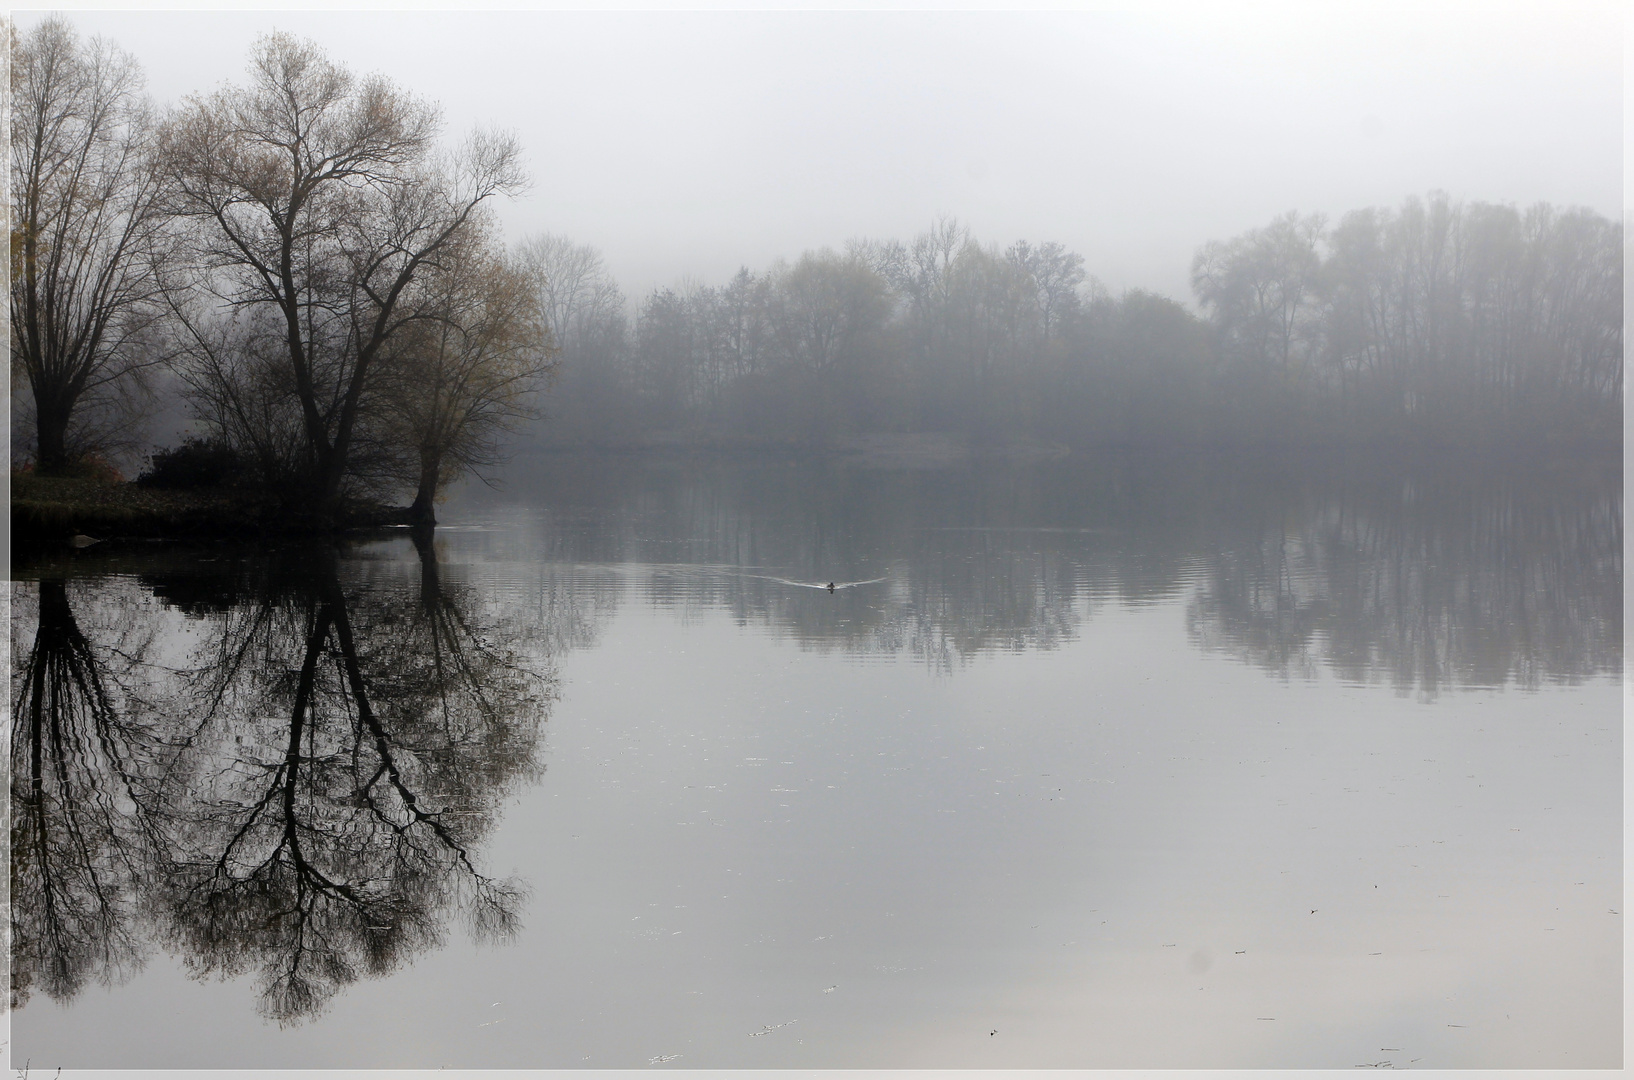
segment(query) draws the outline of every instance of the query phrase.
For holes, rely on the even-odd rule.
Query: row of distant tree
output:
[[[1027,438],[1074,445],[1345,441],[1615,440],[1620,436],[1622,227],[1591,211],[1457,203],[1443,194],[1325,221],[1295,214],[1199,251],[1191,271],[1200,312],[1141,290],[1113,297],[1086,273],[1083,257],[1055,243],[986,246],[948,218],[908,242],[857,241],[708,285],[656,290],[632,307],[595,250],[552,235],[506,247],[490,207],[525,184],[512,138],[480,132],[455,149],[441,145],[436,110],[380,77],[356,78],[307,41],[271,34],[253,48],[247,81],[159,112],[143,95],[137,64],[109,43],[80,39],[56,18],[11,38],[11,351],[18,424],[41,471],[59,471],[121,439],[159,372],[171,372],[213,447],[253,480],[322,518],[359,487],[412,486],[416,515],[429,521],[438,487],[458,470],[496,462],[508,435],[532,423],[549,376],[559,374],[539,440],[559,445],[706,443],[815,447],[854,433],[939,432],[991,443]]]
[[[1191,270],[1200,316],[1174,300],[1138,290],[1114,298],[1085,271],[1083,258],[1055,243],[987,246],[947,219],[906,243],[861,241],[711,285],[656,290],[629,315],[624,297],[595,250],[554,236],[535,240],[526,248],[544,283],[547,319],[563,354],[547,437],[556,442],[638,441],[654,432],[806,444],[852,433],[937,430],[989,441],[1034,437],[1073,445],[1231,442],[1617,440],[1622,381],[1622,238],[1620,225],[1588,210],[1458,203],[1441,193],[1394,208],[1348,213],[1330,230],[1321,217],[1293,215],[1198,251]]]

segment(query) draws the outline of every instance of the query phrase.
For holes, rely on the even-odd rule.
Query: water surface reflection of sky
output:
[[[555,463],[518,478],[501,498],[454,504],[433,546],[398,537],[336,549],[191,549],[110,545],[19,571],[13,590],[14,981],[28,999],[12,1018],[17,1060],[91,1067],[831,1067],[1616,1066],[1621,1054],[1620,495],[1616,485],[1225,473],[1119,465],[939,473]]]

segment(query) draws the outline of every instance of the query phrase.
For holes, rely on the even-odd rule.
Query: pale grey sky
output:
[[[481,123],[517,130],[531,158],[535,188],[503,210],[512,237],[548,229],[598,246],[631,296],[687,276],[717,283],[735,270],[856,236],[908,237],[941,212],[956,215],[986,242],[1057,239],[1084,254],[1089,269],[1115,289],[1142,286],[1187,299],[1188,263],[1196,247],[1294,209],[1331,214],[1442,188],[1463,199],[1586,205],[1613,217],[1622,214],[1622,16],[1621,7],[1300,5],[1228,4],[1046,12],[510,11],[499,12],[85,11],[70,15],[81,28],[115,39],[142,61],[161,104],[238,79],[255,35],[275,27],[311,37],[357,71],[379,71],[444,107],[451,137]]]

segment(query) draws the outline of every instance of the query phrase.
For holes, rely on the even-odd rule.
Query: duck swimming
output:
[[[843,590],[880,583],[886,581],[886,577],[882,577],[861,581],[850,581],[846,582],[832,581],[827,583],[791,580],[786,578],[768,575],[744,575],[751,577],[755,577],[793,587],[822,590],[834,593]]]

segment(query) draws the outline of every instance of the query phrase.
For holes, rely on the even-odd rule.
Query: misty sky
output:
[[[598,246],[630,296],[688,277],[717,284],[735,270],[859,236],[908,238],[941,213],[954,214],[986,242],[1057,239],[1085,255],[1088,268],[1115,290],[1142,286],[1188,300],[1187,271],[1195,248],[1294,209],[1332,214],[1442,188],[1466,200],[1582,204],[1615,218],[1622,213],[1622,15],[1617,7],[1445,7],[1429,12],[1356,5],[1321,8],[1221,5],[1065,12],[348,12],[74,12],[75,24],[118,41],[145,65],[152,94],[162,104],[239,79],[255,35],[275,27],[311,37],[357,71],[378,71],[443,106],[451,137],[480,123],[514,129],[528,149],[535,188],[503,209],[510,235],[552,230]]]

